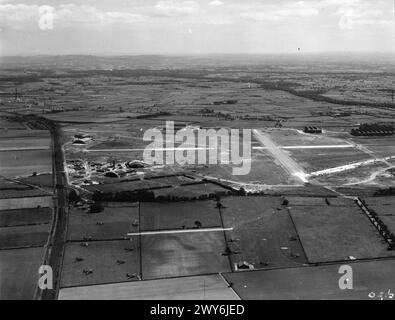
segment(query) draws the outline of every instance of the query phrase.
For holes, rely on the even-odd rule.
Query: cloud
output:
[[[287,2],[280,5],[266,5],[249,8],[244,12],[240,14],[243,18],[255,20],[260,21],[282,21],[288,18],[296,18],[318,16],[319,14],[319,10],[317,7],[317,2],[313,1],[301,1],[297,2]]]
[[[218,7],[219,6],[223,6],[224,4],[222,1],[218,0],[214,0],[210,2],[207,4],[210,6]]]
[[[131,4],[121,10],[113,9],[108,5],[97,6],[70,4],[63,4],[54,6],[54,28],[67,27],[82,27],[91,28],[142,23],[147,24],[154,23],[165,26],[169,23],[179,23],[221,25],[228,25],[252,21],[273,22],[289,22],[319,17],[325,20],[331,20],[334,26],[346,30],[365,25],[387,25],[391,19],[390,13],[392,9],[391,2],[387,0],[370,1],[366,0],[314,0],[296,1],[292,0],[274,1],[258,1],[236,0],[232,1],[214,0],[158,0],[152,4],[142,5]],[[20,4],[15,0],[0,0],[0,27],[4,28],[29,29],[34,25],[38,26],[39,16],[38,10],[41,6],[34,4]],[[207,4],[200,7],[199,3]],[[319,26],[319,20],[315,21]]]
[[[357,26],[367,25],[372,25],[376,24],[379,25],[388,20],[383,19],[384,14],[382,10],[376,9],[379,7],[368,2],[354,1],[349,0],[349,2],[345,4],[340,5],[335,13],[339,16],[339,20],[338,24],[340,29],[345,30],[350,30]]]
[[[13,4],[0,4],[0,24],[3,28],[5,27],[18,28],[22,25],[34,22],[38,22],[39,16],[39,5]]]
[[[166,0],[162,0],[157,3],[154,7],[151,13],[154,16],[171,17],[188,16],[197,14],[199,10],[199,6],[197,2],[193,1],[184,1]]]

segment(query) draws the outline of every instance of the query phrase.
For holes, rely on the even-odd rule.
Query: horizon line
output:
[[[197,57],[202,56],[268,56],[272,55],[281,56],[325,55],[371,55],[375,54],[382,55],[392,55],[395,59],[395,51],[326,51],[315,51],[305,52],[299,51],[301,52],[273,52],[251,53],[178,53],[60,53],[56,54],[44,53],[9,54],[5,55],[0,54],[0,58],[27,57],[49,57],[72,56],[84,56],[107,57],[137,57],[141,56],[166,57],[178,57],[193,56]]]

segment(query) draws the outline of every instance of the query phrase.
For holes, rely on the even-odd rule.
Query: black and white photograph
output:
[[[133,309],[142,311],[145,319],[202,317],[207,316],[246,318],[252,311],[253,300],[395,300],[395,0],[0,0],[0,300],[134,300]]]

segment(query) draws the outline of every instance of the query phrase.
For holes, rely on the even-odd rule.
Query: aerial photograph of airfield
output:
[[[392,299],[395,288],[395,114],[394,89],[395,63],[392,56],[294,55],[279,56],[106,56],[58,56],[2,57],[0,68],[0,299],[138,299],[238,300],[261,299]],[[233,175],[234,164],[214,163],[147,163],[142,155],[149,143],[142,138],[149,128],[165,133],[167,123],[173,124],[175,132],[186,130],[197,133],[206,129],[250,129],[251,136],[250,171],[243,175]],[[38,285],[39,267],[47,264],[53,269],[53,288],[42,290]],[[352,289],[341,289],[339,268],[345,265],[352,268]],[[170,154],[176,150],[163,145],[163,151]],[[201,150],[201,146],[191,143],[190,150]]]

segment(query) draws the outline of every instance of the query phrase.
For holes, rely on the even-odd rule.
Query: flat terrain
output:
[[[304,149],[292,149],[290,152],[292,158],[302,165],[305,170],[309,173],[334,167],[336,167],[352,163],[357,162],[368,160],[372,158],[371,156],[361,151],[356,149],[347,148],[333,148],[329,149],[323,148],[319,148],[315,149],[308,150]]]
[[[189,185],[170,188],[157,189],[153,190],[155,197],[181,197],[198,198],[201,196],[215,195],[216,194],[227,193],[229,190],[216,184],[210,183],[199,183],[197,184]]]
[[[315,207],[311,206],[299,206],[290,208],[290,212],[309,262],[312,263],[347,260],[351,257],[358,259],[364,259],[395,256],[395,252],[387,250],[388,246],[383,240],[378,231],[358,207],[337,207],[333,209],[329,206],[324,207],[320,206]]]
[[[34,298],[34,293],[37,287],[38,275],[38,270],[42,263],[44,252],[44,248],[26,248],[28,249],[5,250],[0,250],[0,277],[1,281],[0,292],[0,300],[25,300],[23,299],[29,300]]]
[[[386,197],[372,197],[363,199],[369,210],[376,213],[382,221],[388,228],[391,233],[395,234],[395,209],[394,211],[395,203],[395,197],[388,196]]]
[[[137,276],[140,274],[140,266],[138,246],[138,242],[131,242],[128,240],[123,240],[119,241],[107,241],[89,242],[87,247],[82,246],[83,242],[79,243],[69,243],[66,245],[61,280],[61,287],[80,286],[96,284],[120,282],[137,280]],[[89,274],[85,274],[83,270],[93,272]],[[134,274],[136,277],[132,277]]]
[[[41,247],[46,244],[50,228],[50,225],[34,225],[26,226],[8,227],[4,227],[0,228],[0,249],[18,248],[25,247]]]
[[[237,300],[238,296],[229,288],[226,282],[222,279],[220,275],[210,275],[206,276],[201,276],[167,279],[120,283],[116,284],[100,285],[81,287],[65,288],[60,291],[59,296],[59,300],[105,300],[109,299],[114,300]]]
[[[4,152],[4,151],[31,150],[37,149],[38,150],[46,150],[50,149],[51,145],[51,141],[49,137],[48,138],[34,137],[2,137],[0,133],[0,151]]]
[[[98,213],[91,213],[76,209],[71,210],[69,214],[68,240],[79,241],[88,240],[110,240],[117,239],[119,240],[127,238],[127,233],[138,231],[139,221],[139,211],[138,204],[117,204],[107,204],[102,212]]]
[[[21,188],[1,189],[0,192],[0,199],[4,199],[4,203],[6,199],[19,198],[28,198],[35,197],[39,198],[41,196],[47,196],[50,192],[47,191],[42,189],[38,189],[30,187],[25,186],[25,188]]]
[[[52,207],[53,205],[53,197],[51,196],[39,196],[35,197],[17,198],[4,199],[0,199],[0,210],[4,210],[23,209],[41,207]]]
[[[0,211],[0,227],[8,227],[26,225],[47,224],[51,222],[52,212],[52,208],[32,208],[28,209],[6,210]]]
[[[58,184],[65,181],[81,193],[82,201],[65,203],[59,185],[57,191],[62,217],[59,224],[66,228],[65,214],[69,212],[60,287],[60,299],[112,298],[129,299],[235,299],[275,299],[348,299],[365,298],[372,291],[394,290],[394,253],[366,215],[347,194],[364,199],[371,210],[394,232],[393,197],[372,197],[378,191],[395,185],[395,136],[353,137],[350,132],[361,124],[385,123],[395,127],[395,105],[391,98],[395,68],[393,57],[375,56],[328,57],[298,54],[298,56],[202,56],[178,57],[142,56],[126,57],[43,56],[19,58],[5,57],[0,65],[0,243],[1,297],[31,297],[36,284],[37,268],[43,257],[54,206],[51,139],[43,123],[35,121],[31,113],[59,123],[59,139],[54,139]],[[148,143],[142,139],[148,129],[158,128],[163,134],[166,121],[174,121],[177,130],[190,126],[197,132],[203,129],[251,129],[253,133],[251,159],[243,158],[252,168],[246,175],[233,175],[234,164],[140,164],[131,168],[131,161],[143,159],[143,152]],[[103,203],[103,212],[88,213],[93,192],[115,193],[148,190],[156,197],[155,202],[129,203]],[[339,291],[339,266],[345,264],[354,266],[354,291]],[[323,129],[321,134],[303,133],[304,126],[315,126]],[[62,163],[60,145],[64,148],[66,170],[60,169]],[[84,144],[74,143],[78,135],[88,136]],[[15,246],[41,246],[33,249],[8,249]],[[116,170],[115,178],[106,176],[107,170]],[[187,142],[190,148],[202,147],[195,142]],[[56,238],[57,249],[62,249],[62,239]],[[218,197],[220,205],[208,199]],[[248,196],[234,196],[237,191]]]
[[[394,294],[395,280],[394,273],[395,263],[394,259],[385,261],[360,262],[348,264],[353,268],[353,290],[340,290],[338,285],[340,277],[339,270],[340,264],[314,267],[308,267],[284,269],[261,271],[234,273],[224,275],[228,282],[233,283],[233,288],[242,299],[253,300],[273,300],[277,299],[294,300],[316,299],[321,300],[357,300],[361,299],[365,300],[369,299],[368,295],[372,292],[379,293],[390,289]]]
[[[32,176],[28,177],[20,178],[17,180],[20,181],[24,183],[41,187],[48,188],[52,188],[53,186],[53,179],[52,174],[42,174],[40,175]]]
[[[225,243],[223,231],[210,232],[175,234],[147,235],[141,236],[141,244],[143,275],[143,279],[150,279],[193,275],[217,273],[230,271],[229,258],[221,254],[225,252]]]
[[[295,206],[312,206],[317,208],[320,207],[324,207],[329,206],[334,207],[355,207],[356,204],[354,200],[349,198],[329,197],[307,197],[289,196],[285,197],[288,202],[287,206],[291,208]],[[334,208],[335,211],[338,208]]]
[[[255,269],[279,267],[292,266],[298,266],[307,262],[304,252],[291,219],[286,208],[282,205],[283,199],[280,197],[231,197],[224,198],[221,202],[224,207],[221,211],[224,223],[224,227],[232,227],[233,231],[226,231],[228,245],[231,251],[230,257],[233,269],[236,270],[235,265],[244,261],[252,265]]]
[[[142,231],[159,230],[188,229],[197,228],[196,222],[199,222],[203,228],[218,227],[222,227],[219,211],[214,201],[197,201],[193,202],[182,202],[146,203],[140,203],[140,209],[141,225],[140,227]]]
[[[0,162],[2,165],[2,175],[8,177],[12,177],[28,175],[32,175],[34,172],[39,173],[46,173],[52,171],[51,167],[52,165],[51,154],[51,150],[46,150],[20,151],[0,151]]]
[[[271,140],[270,136],[263,132],[258,130],[254,130],[254,135],[257,140],[261,143],[263,147],[267,148],[267,149],[272,155],[291,176],[301,177],[302,182],[305,182],[303,175],[305,174],[303,170],[298,163],[294,161],[291,157],[280,148]]]

